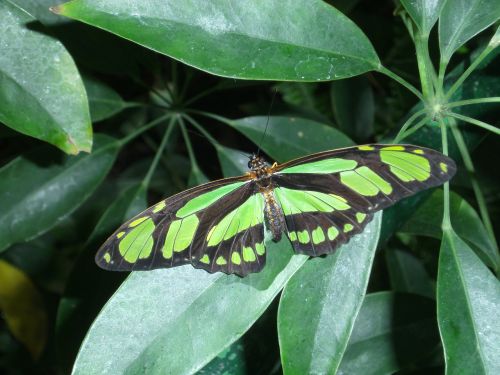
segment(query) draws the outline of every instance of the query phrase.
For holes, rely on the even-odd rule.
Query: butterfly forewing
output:
[[[407,145],[365,145],[310,155],[278,166],[272,180],[276,186],[275,193],[282,207],[287,227],[287,234],[297,252],[315,256],[331,252],[347,241],[354,235],[361,232],[372,217],[373,213],[421,190],[442,184],[453,176],[456,168],[453,160],[431,149]]]

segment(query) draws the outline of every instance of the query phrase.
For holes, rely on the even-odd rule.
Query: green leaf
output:
[[[446,374],[500,374],[500,327],[498,315],[500,308],[500,285],[498,281],[493,275],[471,250],[466,243],[459,238],[452,229],[444,231],[440,254],[437,287],[438,321],[446,358]]]
[[[306,261],[307,257],[300,255],[292,256],[291,246],[286,239],[277,244],[267,243],[267,263],[262,272],[243,278],[218,273],[212,274],[188,266],[144,272],[133,272],[108,302],[92,326],[80,350],[74,369],[74,374],[101,374],[107,371],[116,374],[156,373],[189,374],[201,368],[243,334],[258,318],[297,269]]]
[[[56,330],[60,363],[67,369],[69,373],[86,332],[97,315],[101,307],[117,288],[125,277],[126,273],[117,273],[107,272],[98,268],[93,260],[96,250],[104,241],[106,236],[111,234],[120,224],[147,208],[146,191],[141,183],[136,183],[124,190],[109,206],[100,218],[88,240],[82,253],[78,259],[67,282],[65,290],[57,311]]]
[[[156,2],[154,7],[145,6],[142,0],[123,1],[119,0],[74,0],[54,9],[58,13],[104,29],[207,72],[231,78],[308,81],[331,80],[354,76],[380,67],[380,62],[373,47],[367,38],[356,25],[339,11],[320,0],[299,0],[244,2],[229,2],[222,0],[213,0],[209,2],[168,0]]]
[[[428,35],[439,17],[442,10],[446,2],[446,0],[429,1],[425,0],[401,0],[402,5],[403,5],[423,35]]]
[[[451,222],[457,234],[468,243],[485,262],[496,271],[500,269],[500,257],[497,249],[495,245],[491,240],[479,216],[471,205],[457,194],[452,192],[450,198]],[[441,239],[442,235],[441,224],[443,216],[443,191],[439,189],[435,191],[429,199],[422,205],[417,210],[401,229],[402,232],[418,235],[422,235],[431,237]]]
[[[278,315],[278,328],[283,369],[285,374],[335,374],[345,351],[357,315],[361,306],[369,279],[371,267],[377,245],[381,221],[381,214],[377,214],[372,223],[368,225],[362,233],[352,238],[348,244],[341,247],[336,253],[325,258],[314,258],[308,261],[289,281],[282,295]]]
[[[224,177],[238,176],[243,174],[248,171],[248,166],[249,158],[245,156],[243,152],[230,148],[223,146],[219,145],[215,148],[217,148],[217,152],[220,163]]]
[[[109,87],[96,79],[86,76],[84,80],[85,87],[89,101],[90,113],[92,121],[95,122],[111,117],[126,108],[126,104],[120,96],[119,94]]]
[[[0,55],[0,122],[19,132],[53,144],[67,153],[76,154],[81,151],[90,152],[92,145],[92,132],[85,90],[77,69],[71,57],[61,43],[42,33],[35,31],[29,26],[33,20],[28,14],[8,1],[2,1],[0,5],[0,44],[2,48]]]
[[[0,251],[6,249],[9,245],[36,237],[50,229],[84,202],[100,184],[114,163],[120,144],[108,136],[96,136],[96,146],[94,151],[90,154],[62,157],[59,153],[44,147],[23,156],[18,157],[0,169],[0,202]]]
[[[500,2],[497,0],[447,0],[441,14],[439,24],[439,42],[442,62],[448,63],[453,53],[470,39],[497,21],[500,17]]]
[[[331,98],[336,120],[339,125],[339,129],[352,138],[358,141],[363,142],[373,136],[374,129],[373,129],[375,105],[374,101],[373,92],[367,77],[362,76],[346,80],[337,81],[331,83]]]
[[[387,266],[389,273],[390,282],[393,290],[399,292],[403,292],[416,294],[433,299],[435,294],[433,285],[429,276],[423,265],[421,260],[410,253],[405,251],[393,249],[387,249],[385,252]]]
[[[339,368],[338,374],[358,374],[369,375],[392,374],[402,369],[415,367],[415,362],[432,352],[438,346],[439,338],[435,316],[435,305],[432,300],[418,296],[387,292],[379,292],[367,295],[356,320],[348,346]]]
[[[273,116],[269,118],[269,123],[264,139],[262,136],[266,127],[267,117],[258,116],[232,120],[228,124],[243,134],[257,145],[261,147],[268,155],[277,161],[281,162],[316,152],[349,146],[354,144],[348,137],[333,127],[329,126],[313,121],[300,118]]]

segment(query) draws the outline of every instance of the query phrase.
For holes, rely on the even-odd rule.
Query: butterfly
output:
[[[252,155],[248,164],[249,170],[245,175],[217,180],[186,190],[159,202],[120,226],[105,242],[96,254],[96,262],[102,269],[120,271],[143,270],[172,267],[187,264],[213,272],[219,271],[242,276],[262,270],[266,260],[266,240],[279,241],[284,234],[288,237],[296,253],[317,256],[330,253],[362,231],[375,213],[416,192],[439,185],[451,179],[457,168],[452,159],[432,149],[410,145],[394,145],[370,144],[316,153],[281,164],[268,164],[262,156]]]

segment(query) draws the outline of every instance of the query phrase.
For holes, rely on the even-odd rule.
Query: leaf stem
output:
[[[162,116],[161,116],[150,122],[144,125],[135,131],[129,134],[123,138],[119,140],[120,144],[121,147],[125,145],[139,136],[143,133],[162,122],[172,116],[172,114],[166,114]]]
[[[140,108],[138,107],[145,108],[152,108],[161,109],[167,111],[171,110],[169,109],[171,108],[162,105],[156,104],[137,102],[132,102],[126,101],[128,102],[124,102],[123,109],[136,108]]]
[[[402,139],[406,138],[411,135],[417,131],[422,127],[427,124],[427,123],[430,119],[430,118],[426,116],[418,122],[412,127],[404,133],[401,135],[400,139]]]
[[[417,61],[421,84],[422,89],[423,97],[429,101],[432,101],[434,97],[433,83],[432,76],[432,72],[434,69],[430,60],[428,48],[428,36],[423,35],[418,31],[414,39],[416,50]]]
[[[194,118],[184,113],[183,117],[201,133],[207,138],[212,145],[216,148],[220,146],[220,144],[209,132],[205,130],[203,126],[197,122]]]
[[[172,117],[169,122],[165,130],[165,132],[159,147],[156,152],[155,156],[149,168],[147,173],[142,182],[143,186],[147,189],[154,173],[161,158],[166,145],[169,138],[176,122],[176,117]]]
[[[445,95],[445,99],[448,100],[462,84],[476,68],[489,53],[493,51],[494,47],[487,45],[483,51],[479,55],[462,74],[454,83]]]
[[[450,215],[450,197],[449,182],[446,182],[443,187],[443,191],[444,195],[443,197],[444,201],[443,203],[444,207],[442,227],[443,232],[450,230],[452,228],[451,224]],[[448,147],[447,128],[446,124],[443,118],[440,118],[439,121],[441,129],[442,143],[442,150],[444,155],[448,156]]]
[[[481,218],[492,241],[496,248],[498,248],[492,224],[489,216],[485,199],[476,177],[475,168],[471,157],[462,135],[456,124],[455,120],[451,119],[450,126],[453,136],[457,144],[459,151],[464,162],[464,165],[469,175],[478,206],[481,216]]]
[[[179,117],[179,123],[180,127],[186,146],[191,165],[192,170],[197,172],[199,169],[193,149],[184,121],[182,117]]]
[[[447,63],[440,61],[439,68],[438,78],[436,90],[440,98],[443,98],[444,94],[443,89],[444,91],[444,79],[447,66]]]
[[[415,121],[419,116],[424,115],[425,115],[427,110],[423,109],[416,112],[410,117],[409,117],[403,125],[394,139],[393,143],[399,143],[400,140],[404,138],[403,135],[406,131]]]
[[[470,99],[453,102],[447,103],[446,106],[448,108],[477,104],[494,103],[500,103],[500,97],[487,97],[485,98],[480,98]]]
[[[424,97],[423,97],[421,92],[410,83],[395,73],[388,69],[383,66],[381,66],[377,71],[393,79],[405,87],[414,94],[421,100],[424,101]]]
[[[490,131],[498,135],[500,135],[500,128],[498,128],[494,126],[479,120],[466,116],[462,115],[452,112],[445,112],[445,114],[449,116],[466,122],[480,127]]]
[[[232,125],[232,123],[231,119],[215,114],[208,112],[197,110],[191,109],[186,111],[194,114],[198,114],[206,117],[214,119],[224,124],[231,125]]]

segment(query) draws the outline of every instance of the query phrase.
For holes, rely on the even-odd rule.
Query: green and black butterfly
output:
[[[258,272],[264,267],[266,258],[265,233],[277,242],[285,232],[297,253],[317,256],[330,253],[363,230],[375,212],[419,191],[442,184],[454,175],[456,168],[453,160],[434,150],[410,145],[379,145],[375,144],[352,147],[313,154],[282,164],[267,164],[261,156],[255,155],[250,158],[249,165],[250,171],[242,176],[214,181],[182,192],[160,202],[125,223],[105,242],[96,255],[96,263],[104,269],[125,271],[164,268],[187,264],[213,272],[220,271],[244,276],[252,272]]]

